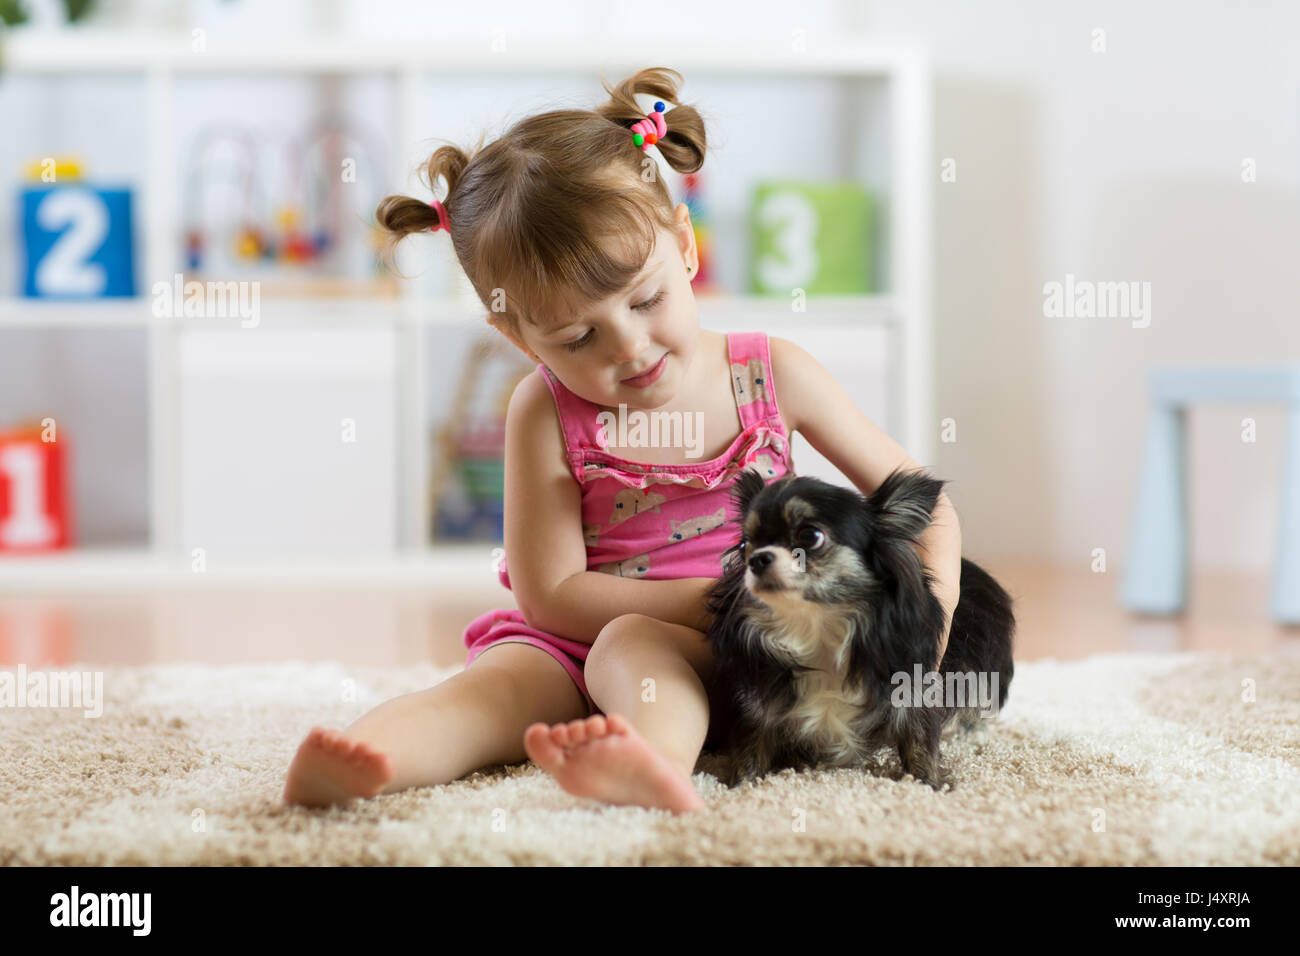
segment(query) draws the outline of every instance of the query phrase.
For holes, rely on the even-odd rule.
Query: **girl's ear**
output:
[[[689,206],[685,203],[679,203],[675,211],[675,216],[678,226],[678,241],[684,262],[691,268],[687,275],[693,274],[694,270],[698,265],[698,251],[694,229],[691,224]]]
[[[518,337],[507,323],[501,321],[493,314],[489,314],[488,318],[489,324],[504,336],[534,362],[541,363],[541,359],[532,352],[522,340]]]

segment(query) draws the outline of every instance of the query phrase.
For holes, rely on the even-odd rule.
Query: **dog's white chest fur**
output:
[[[775,619],[769,638],[809,670],[800,672],[795,679],[797,702],[786,714],[785,723],[790,732],[815,744],[831,763],[850,762],[861,753],[863,742],[853,728],[853,720],[860,719],[869,699],[868,689],[851,690],[844,685],[849,662],[850,630],[856,625],[852,617],[829,614],[824,606],[783,607]]]

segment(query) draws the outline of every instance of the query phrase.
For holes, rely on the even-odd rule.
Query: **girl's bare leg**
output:
[[[601,631],[586,662],[584,674],[591,697],[608,718],[599,715],[550,726],[540,722],[529,727],[524,739],[530,756],[570,793],[611,803],[661,807],[678,813],[706,808],[690,779],[708,731],[709,703],[705,683],[711,674],[712,654],[700,631],[640,615],[623,615]]]
[[[284,796],[286,802],[322,806],[413,787],[444,784],[482,767],[519,762],[528,758],[523,745],[524,730],[536,721],[569,721],[588,714],[588,704],[560,663],[540,648],[522,643],[505,643],[488,648],[465,670],[428,689],[397,697],[372,709],[341,732],[314,727],[300,747],[288,771]]]

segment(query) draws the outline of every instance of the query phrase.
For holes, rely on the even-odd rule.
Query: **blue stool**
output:
[[[1280,531],[1271,605],[1273,618],[1281,623],[1300,624],[1300,365],[1282,367],[1196,368],[1158,368],[1150,374],[1151,412],[1122,597],[1125,608],[1143,613],[1166,614],[1181,612],[1186,605],[1187,559],[1187,508],[1185,463],[1185,423],[1187,407],[1196,402],[1284,402],[1289,408],[1280,500]]]

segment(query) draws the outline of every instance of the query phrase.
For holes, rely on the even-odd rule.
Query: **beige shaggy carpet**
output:
[[[430,685],[454,672],[426,666],[367,670],[303,663],[248,667],[168,666],[106,670],[102,717],[86,720],[79,710],[0,708],[0,864],[45,864],[786,865],[855,864],[1104,865],[1300,864],[1300,647],[1259,655],[1109,655],[1071,662],[1020,663],[1001,717],[969,735],[947,737],[943,754],[956,786],[942,793],[900,776],[896,756],[884,757],[876,774],[859,771],[786,772],[730,790],[718,781],[718,758],[705,754],[694,779],[710,811],[682,817],[639,808],[608,807],[568,795],[533,764],[490,769],[445,786],[413,790],[325,811],[286,807],[279,801],[286,767],[303,734],[316,722],[339,728],[380,700]],[[357,688],[353,702],[342,701],[345,685]]]

